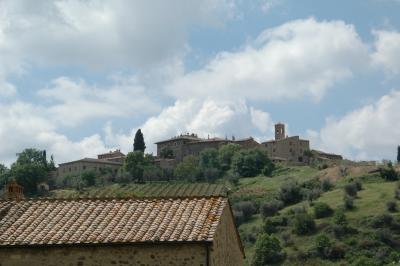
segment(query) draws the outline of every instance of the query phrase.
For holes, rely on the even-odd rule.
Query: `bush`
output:
[[[346,193],[343,199],[344,205],[344,207],[345,209],[350,210],[354,208],[354,198],[350,196],[347,194]]]
[[[396,212],[397,210],[397,203],[394,201],[389,201],[388,203],[387,201],[386,207],[387,205],[387,210],[391,212]]]
[[[370,223],[371,227],[376,228],[388,227],[391,226],[394,220],[392,215],[388,214],[382,214],[384,215],[380,215],[373,218]]]
[[[315,242],[315,247],[319,255],[320,256],[324,258],[328,257],[330,249],[331,249],[332,245],[332,243],[328,236],[325,234],[321,234],[317,236]]]
[[[363,189],[362,184],[363,183],[359,180],[355,180],[354,183],[356,187],[357,190],[360,191]]]
[[[269,235],[264,233],[260,235],[257,239],[255,246],[255,252],[251,266],[263,266],[278,263],[284,261],[285,255],[282,250],[279,240],[274,236]]]
[[[261,215],[265,218],[266,217],[274,216],[279,210],[283,208],[284,205],[282,201],[276,200],[271,200],[273,201],[265,202],[265,203],[261,205],[260,210]]]
[[[344,212],[342,211],[339,211],[335,212],[335,214],[333,218],[334,223],[337,225],[343,226],[347,227],[348,226],[348,222]]]
[[[286,205],[293,204],[300,202],[302,200],[301,187],[295,182],[289,182],[291,183],[286,183],[281,186],[279,193],[279,197]]]
[[[350,196],[351,197],[356,197],[357,195],[357,190],[358,192],[357,185],[354,183],[349,183],[344,186],[344,188],[346,195]]]
[[[291,207],[293,208],[289,209],[287,214],[290,215],[302,214],[307,213],[307,212],[304,206],[298,206],[294,207]]]
[[[345,252],[345,247],[344,247],[341,245],[335,244],[337,245],[332,246],[330,250],[329,251],[328,258],[332,260],[336,260],[344,258],[345,256],[346,250]]]
[[[239,213],[241,212],[242,214],[242,222],[245,222],[249,220],[254,213],[255,215],[256,209],[255,205],[253,202],[249,201],[242,201],[233,205],[233,210],[234,210]]]
[[[264,223],[263,228],[264,232],[268,234],[272,234],[277,232],[277,229],[275,225],[271,219],[266,219]]]
[[[379,171],[382,178],[388,181],[395,181],[399,179],[398,173],[395,170],[392,165],[388,165],[388,167],[386,168],[380,168]]]
[[[307,200],[311,202],[319,198],[323,192],[321,189],[317,188],[314,189],[302,191],[304,192],[301,194],[305,195],[303,197],[307,199]]]
[[[333,183],[329,180],[331,179],[323,179],[321,182],[321,187],[324,192],[326,192],[330,190],[334,187]]]
[[[376,232],[376,236],[377,240],[378,240],[387,245],[392,247],[397,246],[398,246],[398,242],[393,238],[393,234],[389,229],[383,228],[385,229],[381,229],[377,231]]]
[[[395,196],[394,194],[395,199],[400,200],[400,189],[398,188],[396,188],[395,191]]]
[[[314,220],[313,217],[308,214],[299,214],[295,216],[294,223],[294,232],[299,235],[305,235],[311,233],[315,230],[316,225]]]
[[[331,216],[333,214],[333,210],[329,205],[325,203],[319,202],[320,203],[316,203],[314,207],[314,214],[315,218],[320,219],[318,218],[323,218]]]

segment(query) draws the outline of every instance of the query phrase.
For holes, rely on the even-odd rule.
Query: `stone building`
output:
[[[274,161],[284,161],[292,163],[305,163],[307,160],[306,155],[305,157],[304,152],[310,150],[310,145],[309,140],[302,140],[299,136],[295,136],[289,137],[285,135],[285,125],[280,123],[275,125],[275,140],[267,141],[262,143],[265,147],[267,151],[268,156]]]
[[[85,158],[78,160],[74,161],[60,164],[56,172],[56,180],[61,180],[68,176],[77,176],[81,174],[86,171],[93,171],[98,174],[108,171],[110,173],[117,174],[119,169],[123,166],[123,163],[101,159]]]
[[[191,197],[189,198],[155,198],[141,199],[135,198],[115,199],[24,199],[17,201],[0,201],[0,262],[1,266],[22,265],[80,265],[84,266],[99,265],[144,265],[231,266],[239,266],[243,264],[244,254],[228,200],[224,197]]]
[[[108,152],[108,153],[101,154],[97,156],[99,160],[104,160],[111,161],[115,162],[124,163],[126,156],[125,154],[120,151],[120,149],[116,149],[118,150]]]
[[[205,138],[200,138],[195,134],[185,134],[166,140],[155,143],[157,146],[157,157],[161,158],[163,151],[168,150],[172,151],[172,158],[174,158],[176,162],[180,162],[185,157],[189,155],[199,155],[202,150],[209,148],[213,148],[218,149],[222,146],[231,143],[237,144],[244,148],[250,148],[261,147],[261,145],[251,137],[244,139],[237,140],[233,139],[211,138],[203,139]]]

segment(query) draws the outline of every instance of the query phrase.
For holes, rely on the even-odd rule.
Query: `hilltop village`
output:
[[[157,153],[153,163],[163,169],[172,169],[187,156],[199,156],[202,151],[208,149],[218,149],[223,146],[229,144],[237,144],[243,149],[249,149],[258,148],[264,150],[273,162],[277,162],[288,163],[294,165],[306,165],[312,160],[321,162],[334,160],[343,160],[342,156],[336,154],[328,153],[316,150],[310,150],[310,141],[302,139],[298,136],[287,136],[285,132],[285,126],[282,122],[275,125],[275,139],[259,143],[252,137],[242,139],[228,138],[200,138],[197,134],[191,133],[182,134],[168,139],[156,142],[157,148]],[[97,158],[85,158],[69,162],[61,163],[54,174],[58,179],[73,175],[78,175],[87,170],[92,170],[100,173],[105,169],[117,174],[123,165],[126,155],[119,150],[115,150],[107,153],[98,155]]]

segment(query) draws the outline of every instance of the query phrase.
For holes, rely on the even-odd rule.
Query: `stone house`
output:
[[[100,174],[104,171],[108,171],[114,174],[117,174],[119,169],[124,165],[119,162],[111,161],[103,159],[84,158],[79,160],[74,161],[60,164],[56,172],[56,180],[59,181],[68,176],[77,176],[86,171],[93,171],[96,173]]]
[[[243,264],[244,254],[228,200],[224,197],[185,197],[181,198],[153,198],[141,199],[135,198],[111,199],[22,199],[11,201],[0,201],[0,262],[1,266],[20,265],[87,265],[149,265],[238,266]]]
[[[229,139],[215,138],[208,138],[206,139],[200,138],[195,134],[185,134],[187,135],[182,135],[166,140],[155,143],[157,146],[157,156],[158,158],[162,157],[162,150],[168,149],[172,151],[173,157],[176,162],[180,162],[185,157],[191,155],[198,156],[203,149],[212,148],[218,149],[222,146],[231,143],[237,144],[244,148],[248,148],[263,147],[251,137],[245,139],[235,140],[234,138],[230,140]]]
[[[310,150],[310,144],[309,140],[302,140],[299,136],[295,136],[289,137],[285,135],[285,125],[280,123],[275,125],[275,140],[266,141],[262,143],[265,147],[268,155],[273,161],[284,161],[292,163],[306,163],[307,159],[304,153]]]
[[[126,156],[125,154],[120,151],[120,149],[116,149],[118,150],[107,152],[109,153],[100,154],[96,157],[100,160],[104,160],[111,161],[115,162],[124,163]]]

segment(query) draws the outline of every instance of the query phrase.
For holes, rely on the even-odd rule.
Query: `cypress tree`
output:
[[[399,144],[397,151],[397,162],[400,163],[400,146]]]
[[[135,135],[134,142],[134,151],[140,151],[144,153],[144,152],[146,148],[143,135],[141,131],[141,129],[138,129]]]

